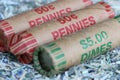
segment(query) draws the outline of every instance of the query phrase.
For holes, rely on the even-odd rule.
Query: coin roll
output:
[[[49,42],[59,39],[67,35],[71,34],[80,30],[86,28],[95,24],[111,18],[115,17],[115,13],[111,6],[104,2],[100,2],[84,9],[73,12],[70,13],[57,19],[52,20],[49,22],[42,24],[39,26],[20,33],[12,36],[9,40],[9,44],[10,52],[11,52],[16,55],[20,55],[18,56],[25,54],[29,54],[31,56],[36,47]],[[24,61],[25,60],[21,61],[24,62]],[[89,11],[89,15],[88,13]],[[27,57],[29,57],[28,55]],[[32,61],[32,58],[31,59]],[[30,63],[30,60],[29,61]]]
[[[40,7],[34,9],[23,13],[12,17],[4,20],[1,22],[0,23],[0,29],[6,37],[8,37],[12,35],[26,30],[30,28],[34,27],[38,25],[49,21],[55,18],[59,18],[57,17],[64,15],[62,14],[66,14],[72,11],[73,11],[84,8],[85,7],[93,4],[100,1],[100,0],[74,0],[75,1],[71,0],[57,0],[57,1],[50,3]]]
[[[51,76],[62,72],[73,66],[77,65],[85,61],[95,57],[104,53],[107,51],[117,47],[120,46],[120,35],[119,37],[120,31],[119,32],[120,26],[120,16],[114,19],[111,19],[101,23],[99,23],[93,26],[75,33],[64,37],[64,38],[57,40],[53,42],[48,43],[40,46],[35,50],[33,58],[34,64],[35,69],[40,72],[40,73],[44,75]]]
[[[8,51],[7,40],[7,39],[2,36],[4,35],[0,35],[0,52],[7,52]]]

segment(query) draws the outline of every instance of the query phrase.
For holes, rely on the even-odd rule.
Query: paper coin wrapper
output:
[[[13,35],[11,39],[9,39],[9,45],[10,51],[16,55],[19,55],[19,59],[21,54],[22,55],[25,54],[24,56],[24,58],[27,53],[26,60],[28,56],[29,58],[29,54],[32,58],[32,54],[34,50],[36,47],[41,45],[58,39],[66,35],[68,35],[78,31],[84,28],[86,28],[99,22],[103,21],[107,19],[112,18],[115,16],[115,12],[114,11],[111,7],[111,6],[104,2],[101,2],[96,4],[86,8],[86,9],[79,10],[74,12],[72,12],[67,15],[51,21],[28,30],[16,35]],[[30,62],[32,59],[31,57],[31,60],[27,60]],[[89,11],[89,15],[88,13]],[[24,62],[23,60],[22,62]]]
[[[47,44],[45,44],[39,47],[34,53],[34,67],[42,74],[49,76],[53,74],[57,74],[64,71],[69,68],[73,66],[77,65],[87,60],[95,57],[106,52],[107,51],[112,49],[120,45],[120,25],[120,16],[115,19],[110,19],[112,20],[106,21],[104,22],[93,26],[75,33],[76,34],[69,35],[63,38]]]
[[[0,39],[0,52],[6,52],[7,51],[7,47],[4,41]]]
[[[63,16],[62,15],[70,12],[73,11],[80,9],[93,4],[99,2],[100,0],[74,0],[75,1],[71,0],[57,0],[57,1],[47,4],[41,7],[36,8],[32,10],[18,15],[4,20],[0,23],[0,29],[4,34],[5,36],[9,37],[9,36],[19,32],[24,31],[28,29],[36,26],[45,22],[47,22],[54,18],[58,18],[59,16]]]
[[[3,35],[0,35],[0,52],[4,52],[8,51],[7,42],[6,38],[3,37]]]

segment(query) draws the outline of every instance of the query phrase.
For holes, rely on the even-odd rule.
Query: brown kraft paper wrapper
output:
[[[32,10],[18,15],[4,20],[1,22],[0,23],[0,28],[3,32],[6,37],[10,37],[9,36],[19,32],[24,31],[28,29],[36,26],[45,22],[47,22],[54,18],[58,18],[59,16],[63,16],[62,15],[70,12],[73,11],[80,9],[93,4],[91,0],[73,0],[75,1],[71,0],[57,0],[57,1],[47,4],[41,7],[36,8]]]
[[[60,73],[71,67],[79,64],[87,60],[95,57],[106,52],[107,51],[112,49],[120,45],[120,35],[119,37],[120,31],[120,16],[115,19],[112,19],[108,21],[102,22],[104,23],[99,23],[93,26],[75,33],[75,34],[70,35],[63,38],[47,44],[45,44],[39,47],[34,53],[34,66],[40,73],[48,76]]]
[[[16,35],[12,36],[11,40],[9,40],[9,45],[10,51],[16,55],[27,54],[33,55],[32,54],[33,52],[36,47],[41,45],[58,39],[66,35],[73,34],[71,33],[76,32],[84,28],[86,28],[97,23],[105,20],[111,18],[113,18],[115,14],[114,13],[110,6],[103,2],[99,2],[101,3],[96,4],[86,8],[86,9],[79,10],[71,13],[65,16],[61,17],[57,19],[55,19],[47,23],[42,24],[38,26],[28,30]],[[89,15],[88,13],[89,11]],[[31,59],[32,61],[32,58]]]

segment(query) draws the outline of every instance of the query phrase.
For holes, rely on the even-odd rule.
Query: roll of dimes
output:
[[[37,71],[38,70],[41,74],[49,76],[60,73],[71,67],[79,64],[87,60],[95,57],[106,52],[107,51],[112,49],[118,46],[120,46],[120,35],[119,37],[120,31],[120,16],[115,19],[113,19],[103,22],[88,28],[75,33],[75,34],[70,35],[56,41],[46,44],[43,45],[38,48],[34,53],[34,65]]]

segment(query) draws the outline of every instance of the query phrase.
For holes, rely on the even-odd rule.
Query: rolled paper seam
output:
[[[39,47],[34,53],[33,59],[34,61],[34,65],[35,69],[39,71],[41,74],[46,75],[48,72],[48,75],[51,71],[52,69],[53,73],[55,70],[57,74],[60,72],[64,71],[69,68],[73,66],[77,65],[87,60],[95,57],[106,52],[107,51],[112,49],[120,45],[120,35],[119,37],[120,31],[119,32],[120,26],[120,16],[115,19],[113,19],[106,21],[102,23],[99,23],[93,26],[86,29],[80,30],[82,31],[77,32],[74,34],[69,35],[63,38],[47,44],[45,44]],[[44,73],[42,72],[45,71]]]
[[[0,23],[0,28],[3,32],[5,36],[9,37],[9,36],[14,34],[17,33],[24,31],[28,29],[36,26],[45,22],[47,22],[55,18],[58,18],[59,16],[63,16],[62,15],[70,12],[73,11],[84,8],[85,7],[93,4],[92,0],[73,0],[75,1],[71,0],[57,0],[57,1],[47,4],[41,7],[36,8],[30,11],[23,13],[7,19],[3,20],[4,21]]]
[[[103,0],[110,5],[114,10],[116,16],[119,16],[120,14],[120,0]]]
[[[8,40],[10,40],[9,45],[10,50],[13,54],[18,55],[26,53],[30,54],[34,53],[31,51],[31,49],[34,51],[35,48],[36,47],[41,45],[58,39],[66,35],[68,35],[78,31],[84,28],[86,28],[100,22],[110,18],[112,18],[116,15],[115,14],[113,10],[109,5],[104,2],[100,2],[98,3],[86,8],[86,9],[79,10],[74,12],[72,12],[64,16],[57,19],[51,20],[50,22],[42,24],[41,25],[28,30],[27,31],[23,33],[18,34],[14,35],[18,37],[14,37],[10,39]],[[32,37],[35,41],[35,43],[36,45],[32,47],[28,47],[26,46],[30,46],[34,43],[29,43],[29,45],[27,41],[29,38],[29,35],[28,38],[24,38],[25,34],[30,35],[31,35],[30,37]],[[18,38],[22,36],[23,36],[22,38]],[[22,44],[26,44],[27,45],[24,45]],[[88,13],[89,11],[89,15]],[[33,50],[32,48],[34,48]],[[21,46],[22,45],[22,48]]]
[[[36,50],[35,50],[33,55],[34,55],[33,60],[34,61],[34,66],[36,70],[43,75],[48,76],[50,77],[61,72],[63,72],[61,68],[61,71],[54,70],[53,67],[51,66],[51,70],[50,71],[47,71],[43,69],[39,60],[40,60],[38,56],[39,56],[39,54],[41,54],[41,52],[43,52],[43,55],[45,53],[45,54],[49,52],[46,52],[43,48],[36,48]],[[49,59],[48,59],[48,62],[49,62]],[[47,58],[46,58],[47,59]],[[51,65],[51,64],[50,65]]]

